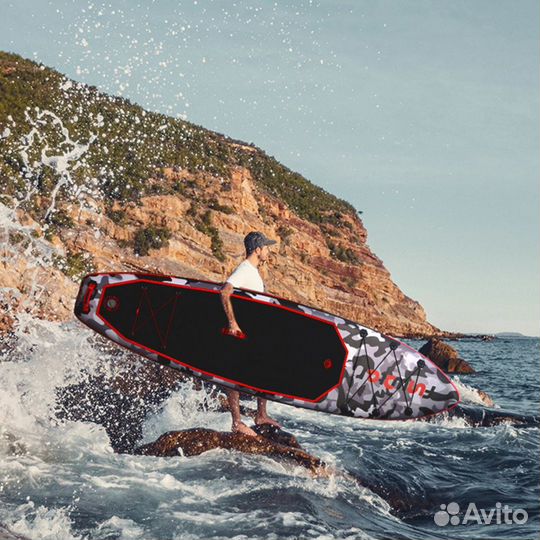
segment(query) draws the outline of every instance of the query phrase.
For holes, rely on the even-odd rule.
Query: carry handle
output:
[[[224,327],[221,331],[222,334],[237,338],[238,339],[242,339],[242,340],[247,338],[247,335],[243,332],[242,331],[238,332],[231,331],[228,327]]]

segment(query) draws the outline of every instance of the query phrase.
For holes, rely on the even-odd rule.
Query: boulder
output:
[[[142,436],[142,426],[149,413],[156,411],[159,407],[172,393],[180,381],[185,380],[184,375],[178,371],[169,369],[151,362],[142,362],[134,355],[119,350],[117,362],[118,371],[112,376],[98,375],[91,376],[80,382],[56,389],[56,400],[55,413],[58,418],[74,421],[93,422],[104,427],[110,440],[113,450],[118,453],[128,453],[132,451]]]
[[[181,453],[186,456],[194,456],[215,448],[221,448],[253,454],[266,455],[300,465],[317,475],[327,475],[329,471],[323,462],[302,449],[294,436],[270,424],[252,426],[259,436],[253,437],[238,433],[220,432],[202,427],[165,433],[154,442],[137,447],[142,435],[142,426],[148,414],[156,411],[162,402],[171,394],[182,375],[149,363],[139,366],[136,362],[131,369],[126,369],[109,379],[102,375],[90,377],[85,381],[57,389],[57,399],[56,416],[63,419],[94,422],[104,427],[115,452],[154,456],[177,456]],[[226,398],[218,394],[218,410],[225,412],[229,410]],[[254,417],[256,411],[242,403],[241,410],[245,416]],[[220,392],[216,388],[202,381],[193,380],[195,387],[204,384],[210,392]]]
[[[156,441],[139,447],[134,450],[134,454],[152,456],[172,457],[181,454],[185,456],[195,456],[216,448],[240,451],[245,453],[271,456],[278,459],[288,461],[305,467],[314,474],[321,475],[328,474],[327,466],[324,462],[302,450],[294,436],[270,424],[253,425],[252,429],[258,434],[255,438],[241,433],[221,432],[204,428],[196,428],[179,431],[171,431],[160,436]]]
[[[430,359],[441,369],[446,373],[469,374],[475,373],[474,368],[466,361],[460,358],[456,350],[449,345],[438,339],[435,338],[431,339],[419,349],[419,352]]]

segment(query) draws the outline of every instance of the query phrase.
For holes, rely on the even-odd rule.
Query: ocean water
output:
[[[539,538],[539,425],[471,427],[462,419],[439,416],[435,422],[360,421],[269,403],[269,411],[311,453],[331,463],[338,472],[327,478],[314,478],[303,468],[263,456],[245,455],[234,451],[214,450],[195,457],[162,458],[114,454],[103,427],[83,422],[61,422],[54,417],[55,389],[114,368],[114,359],[95,349],[92,333],[77,322],[62,324],[43,322],[29,316],[22,318],[15,338],[0,349],[0,523],[28,538],[57,540],[70,539],[284,539],[301,538],[336,539],[436,539]],[[488,392],[501,409],[526,415],[538,415],[540,388],[540,341],[536,339],[497,340],[491,342],[465,341],[451,343],[477,370],[477,374],[457,378],[464,399],[478,408],[478,388]],[[199,405],[208,401],[206,392],[185,384],[145,420],[144,441],[150,441],[166,431],[200,426],[220,430],[230,429],[229,415],[210,406],[204,411]],[[350,474],[364,483],[382,485],[389,496],[384,497],[352,480]],[[491,514],[491,522],[480,521]]]

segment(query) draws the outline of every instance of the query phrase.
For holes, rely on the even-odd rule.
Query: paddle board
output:
[[[428,416],[453,408],[459,401],[459,393],[452,381],[430,360],[400,341],[342,317],[269,294],[243,289],[234,289],[231,299],[236,318],[245,335],[233,336],[227,333],[227,320],[220,298],[221,284],[203,280],[147,274],[101,273],[86,276],[82,281],[75,305],[75,314],[81,322],[110,340],[148,359],[217,384],[286,404],[329,413],[368,419],[404,420]]]

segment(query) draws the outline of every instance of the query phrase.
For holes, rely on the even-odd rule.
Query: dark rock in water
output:
[[[142,425],[147,415],[153,408],[143,400],[135,399],[131,396],[126,396],[111,386],[110,381],[103,376],[90,377],[87,381],[57,389],[57,395],[56,416],[60,419],[78,421],[93,422],[104,427],[110,440],[112,448],[119,453],[129,453],[135,446],[142,436]]]
[[[270,440],[276,443],[294,448],[302,449],[296,438],[291,434],[274,425],[270,424],[261,424],[252,426],[252,428],[257,434]]]
[[[516,414],[498,409],[494,409],[482,407],[476,407],[460,404],[444,414],[451,418],[463,418],[470,425],[474,427],[489,427],[504,424],[509,424],[523,426],[527,426],[538,425],[540,422],[540,418],[536,416]],[[429,421],[436,421],[437,415],[426,419]]]
[[[90,377],[84,382],[57,389],[56,416],[61,419],[94,422],[104,427],[115,452],[157,456],[176,456],[181,452],[187,456],[194,456],[215,448],[224,448],[252,454],[266,455],[298,464],[318,475],[329,475],[329,470],[321,460],[309,454],[302,449],[293,435],[269,424],[252,426],[259,436],[253,437],[201,428],[166,433],[152,443],[136,448],[142,436],[142,426],[148,414],[154,412],[176,387],[182,376],[173,372],[175,379],[165,379],[172,371],[156,365],[137,362],[132,369],[126,369],[109,379],[103,375]],[[219,392],[218,388],[194,379],[194,387],[206,386],[211,392]],[[228,402],[224,396],[217,395],[222,411],[228,411]],[[242,404],[241,409],[244,415],[254,417],[256,411]]]
[[[255,437],[237,433],[223,432],[200,428],[166,433],[150,444],[144,445],[136,449],[133,453],[140,455],[170,457],[177,456],[181,453],[186,456],[195,456],[212,449],[221,448],[252,454],[265,455],[304,467],[314,475],[321,477],[326,477],[334,475],[368,489],[386,500],[396,514],[407,512],[417,507],[423,501],[419,497],[415,498],[408,494],[406,488],[400,488],[393,484],[386,484],[374,479],[362,478],[345,470],[337,470],[328,465],[320,459],[308,453],[300,447],[294,436],[272,425],[264,424],[259,426],[255,425],[251,426],[259,435]]]
[[[456,350],[449,345],[436,338],[431,339],[419,349],[419,352],[429,358],[441,369],[446,373],[467,374],[475,373],[474,368],[466,361],[460,358]],[[494,407],[494,400],[485,392],[478,389],[478,393],[484,404],[490,407]]]
[[[177,387],[179,383],[187,380],[191,381],[196,390],[205,387],[210,396],[218,398],[220,410],[225,412],[229,410],[227,399],[222,395],[217,387],[204,381],[186,376],[179,372],[150,362],[142,362],[134,355],[108,348],[106,351],[109,356],[117,356],[115,360],[118,371],[112,376],[98,375],[89,377],[81,382],[56,389],[56,398],[55,414],[59,419],[92,422],[104,427],[110,440],[113,450],[118,453],[131,453],[142,437],[142,426],[148,414],[155,412]],[[294,447],[297,443],[293,441],[283,432],[270,435],[270,426],[257,426],[261,434]],[[241,403],[242,415],[254,417],[257,411]],[[245,401],[245,395],[240,398]]]
[[[434,338],[431,339],[419,349],[420,353],[426,356],[430,359],[440,368],[447,373],[471,374],[475,372],[474,368],[466,361],[460,358],[456,350],[440,340]]]
[[[140,455],[172,457],[177,456],[181,453],[186,456],[194,456],[216,448],[222,448],[252,454],[266,455],[296,463],[305,467],[312,472],[318,474],[328,474],[326,463],[302,450],[293,436],[274,426],[266,425],[252,427],[259,435],[255,437],[239,433],[221,432],[203,428],[197,428],[180,431],[174,431],[166,433],[153,442],[142,446],[134,450],[135,454]]]
[[[55,412],[58,419],[93,422],[103,426],[106,431],[115,452],[128,453],[132,451],[142,436],[142,425],[148,414],[156,410],[184,378],[181,373],[150,362],[142,362],[137,359],[132,360],[125,357],[119,358],[118,365],[122,368],[113,376],[108,378],[104,375],[92,376],[83,382],[56,389],[57,396]]]

